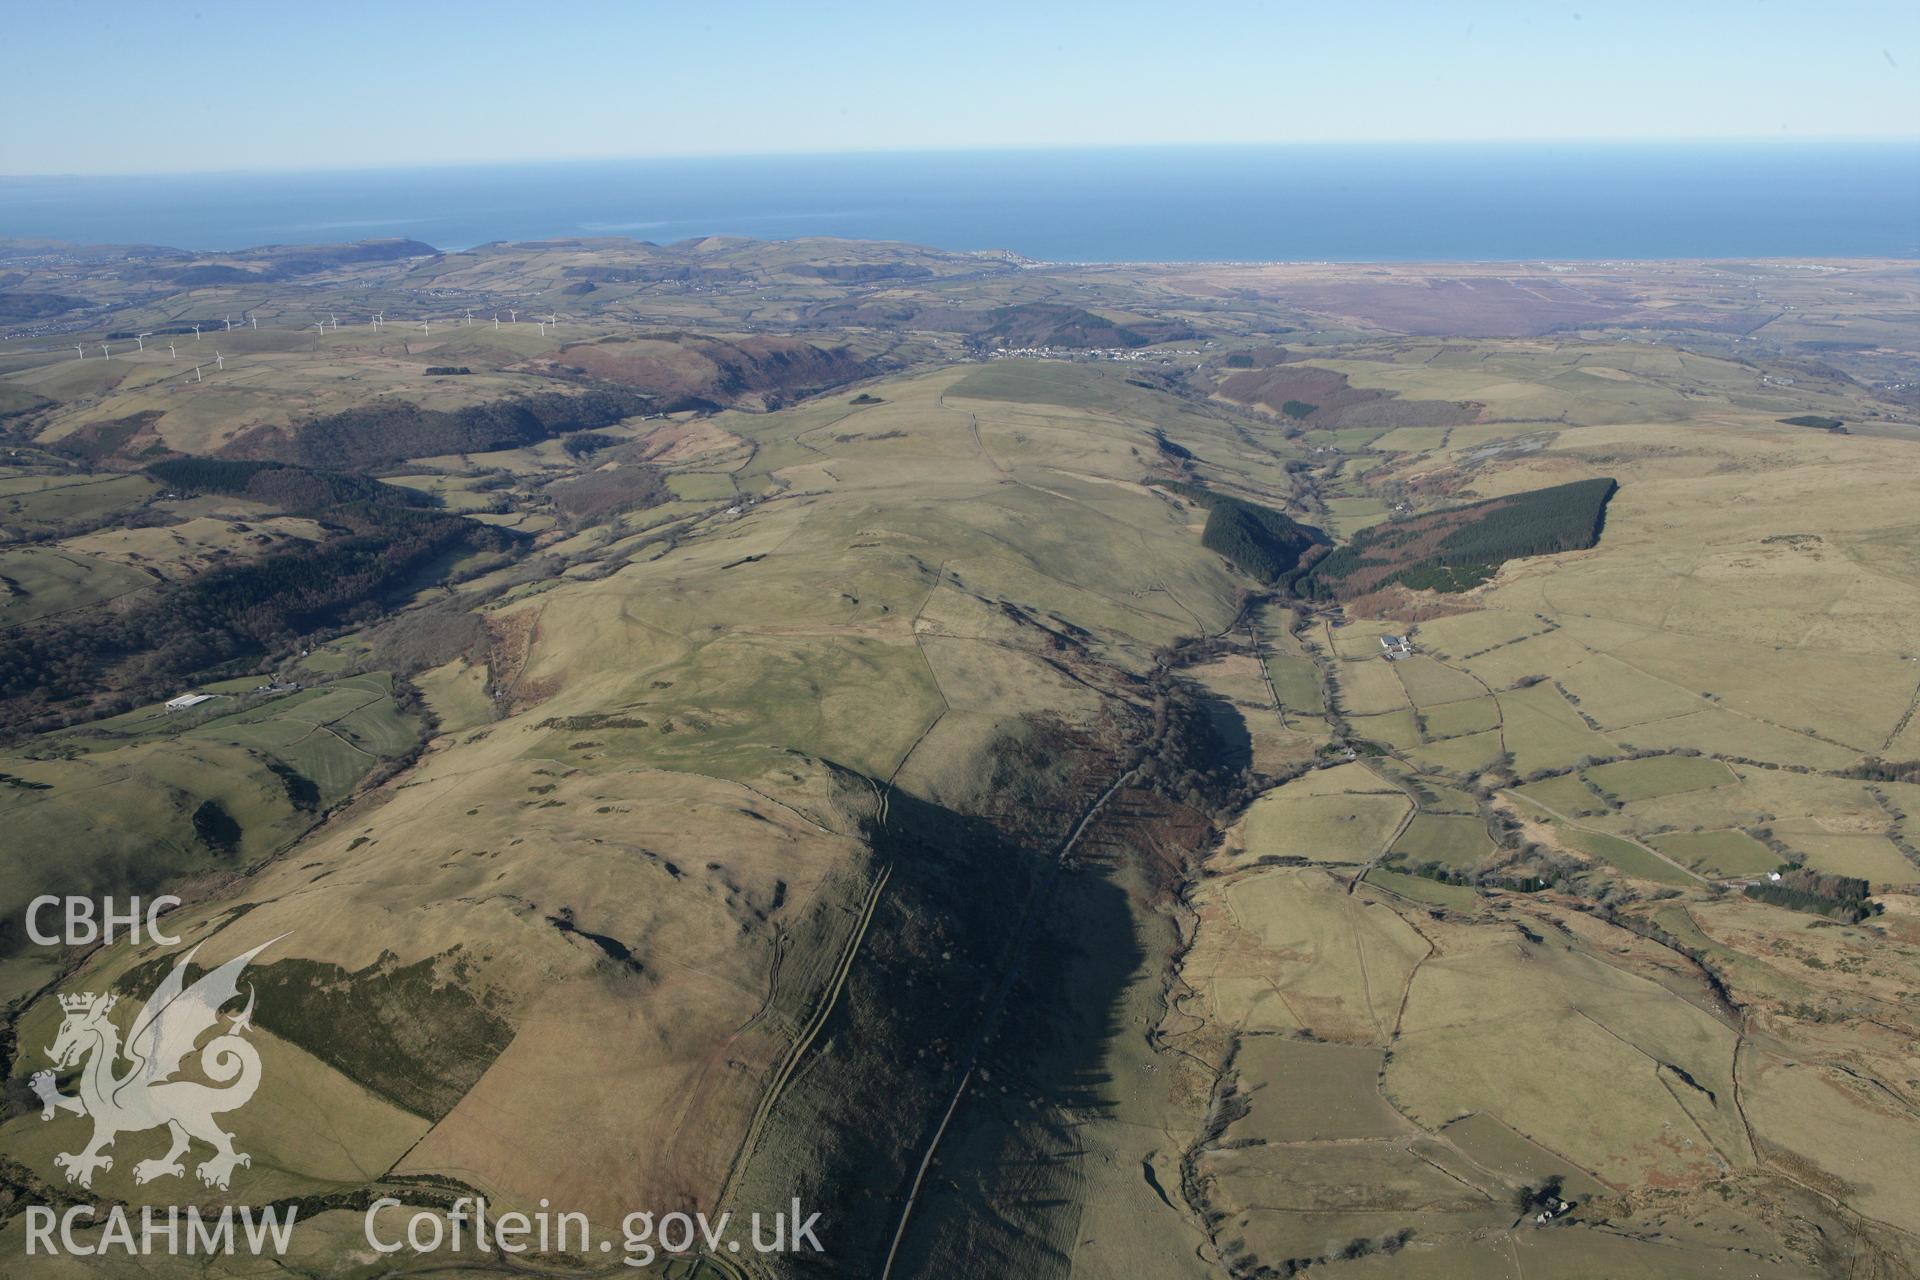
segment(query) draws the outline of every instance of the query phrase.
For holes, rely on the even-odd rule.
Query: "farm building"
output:
[[[1414,652],[1410,643],[1405,637],[1390,635],[1380,637],[1380,643],[1386,657],[1390,659],[1408,656]]]
[[[205,694],[184,694],[169,700],[164,704],[166,711],[171,712],[189,709],[212,699],[213,695]]]

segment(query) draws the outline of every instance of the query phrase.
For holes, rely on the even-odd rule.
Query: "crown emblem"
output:
[[[139,1161],[132,1169],[134,1183],[185,1175],[183,1157],[194,1140],[213,1146],[213,1156],[196,1168],[204,1187],[226,1191],[235,1169],[251,1165],[250,1156],[233,1148],[233,1137],[214,1119],[251,1101],[261,1081],[261,1055],[245,1037],[255,1004],[250,986],[243,1011],[223,1017],[223,1009],[240,995],[241,975],[256,956],[278,939],[270,939],[187,982],[188,967],[199,946],[182,953],[133,1018],[130,1044],[122,1040],[122,1029],[105,1018],[117,1001],[112,993],[86,992],[58,995],[65,1020],[45,1054],[51,1065],[31,1075],[28,1085],[40,1101],[43,1121],[65,1112],[92,1118],[94,1134],[81,1149],[55,1154],[53,1162],[70,1184],[89,1188],[97,1171],[113,1169],[113,1157],[107,1153],[117,1134],[166,1127],[174,1144],[165,1156]],[[178,1084],[178,1076],[197,1052],[197,1073],[213,1083]],[[58,1073],[77,1069],[77,1097],[60,1093]]]

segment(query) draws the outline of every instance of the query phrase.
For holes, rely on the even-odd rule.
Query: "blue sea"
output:
[[[1731,144],[1337,144],[821,155],[579,162],[352,171],[117,177],[0,177],[0,236],[213,249],[405,236],[454,250],[490,241],[624,235],[663,243],[713,233],[769,238],[828,236],[899,240],[951,249],[999,248],[1050,261],[1431,261],[1806,256],[1920,256],[1920,142],[1853,143],[1780,141]]]

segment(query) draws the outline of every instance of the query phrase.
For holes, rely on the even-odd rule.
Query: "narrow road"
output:
[[[1628,835],[1605,832],[1582,826],[1572,818],[1552,808],[1536,798],[1520,795],[1513,790],[1504,793],[1525,804],[1541,811],[1576,829],[1611,836],[1640,849],[1684,875],[1702,884],[1713,883],[1709,879],[1676,862],[1656,849]]]
[[[1375,854],[1362,865],[1348,881],[1347,891],[1351,896],[1368,873],[1391,855],[1394,847],[1406,833],[1412,822],[1420,812],[1418,798],[1413,795],[1409,786],[1394,778],[1382,777],[1379,770],[1369,770],[1376,776],[1401,790],[1408,800],[1409,806],[1394,831]]]

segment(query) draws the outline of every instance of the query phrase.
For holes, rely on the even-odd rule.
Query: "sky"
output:
[[[256,3],[100,0],[84,5],[13,5],[0,35],[9,118],[0,132],[0,175],[299,169],[583,158],[1033,146],[1411,140],[1920,137],[1920,5],[1910,0],[1646,0],[1507,3],[1098,3],[836,3],[832,0],[665,4],[652,0]]]

